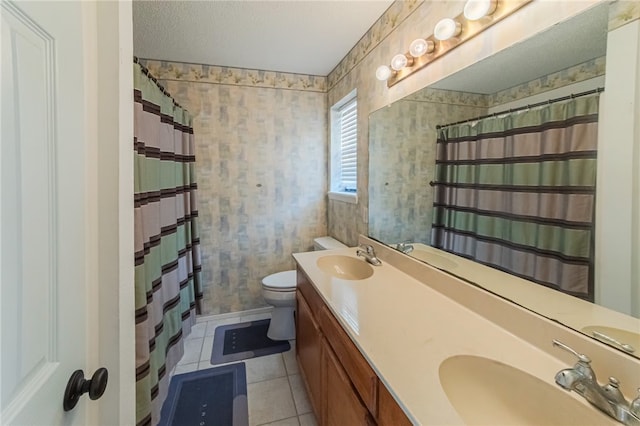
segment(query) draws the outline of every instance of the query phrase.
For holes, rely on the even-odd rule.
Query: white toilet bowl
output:
[[[296,292],[296,270],[289,270],[269,275],[262,280],[262,293],[266,303],[273,306],[270,325],[267,334],[268,337],[273,340],[286,340],[295,339],[295,331],[294,312],[296,304],[295,296]]]
[[[273,306],[271,321],[267,334],[268,337],[273,340],[288,340],[295,339],[295,328],[294,313],[296,306],[296,270],[289,270],[272,274],[266,277],[262,281],[262,292],[266,303]],[[319,237],[314,240],[314,250],[320,250],[346,248],[347,246],[330,237]]]

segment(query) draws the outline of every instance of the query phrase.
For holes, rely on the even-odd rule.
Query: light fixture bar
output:
[[[440,41],[432,35],[423,39],[434,44],[435,47],[433,51],[427,54],[414,58],[413,64],[407,66],[396,72],[387,79],[387,86],[391,87],[421,69],[434,60],[446,54],[461,44],[477,35],[486,29],[510,15],[533,0],[498,0],[495,11],[491,14],[474,21],[467,20],[464,15],[464,12],[451,19],[461,24],[461,30],[460,34],[447,40]],[[406,56],[411,57],[407,51]]]

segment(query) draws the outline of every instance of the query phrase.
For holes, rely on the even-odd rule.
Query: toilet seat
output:
[[[289,270],[276,273],[269,275],[262,280],[263,289],[278,292],[288,292],[295,291],[297,285],[296,276],[296,270]]]

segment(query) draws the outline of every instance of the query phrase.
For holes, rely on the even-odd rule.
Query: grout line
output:
[[[287,383],[288,383],[291,396],[291,397],[293,401],[295,411],[297,416],[299,416],[298,409],[294,395],[290,378],[291,377],[287,375]]]
[[[198,357],[198,363],[202,360],[200,359],[202,354],[202,351],[204,346],[204,342],[205,338],[203,336],[202,341]]]
[[[300,425],[299,416],[294,416],[288,417],[281,419],[266,423],[262,423],[255,426],[263,426],[271,424],[275,422],[281,422],[285,420],[294,419],[294,418],[298,421],[298,425]]]
[[[273,377],[261,380],[251,382],[247,384],[256,384],[274,380],[278,380],[283,378],[287,378],[288,381],[288,376],[284,375],[286,376]],[[294,404],[295,406],[295,402],[294,400]]]
[[[199,357],[198,361],[201,362],[201,361],[210,360],[211,358],[211,354],[208,355],[210,356],[206,359],[202,359],[202,357],[204,349],[204,341],[208,339],[206,338],[210,336],[205,336],[203,339],[202,346],[200,350]]]

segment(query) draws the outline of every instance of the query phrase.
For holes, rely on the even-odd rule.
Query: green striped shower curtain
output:
[[[200,277],[201,270],[197,221],[194,142],[191,117],[148,76],[148,71],[134,62],[134,105],[135,259],[136,347],[136,421],[138,425],[154,425],[158,423],[160,410],[168,389],[169,373],[184,353],[183,339],[190,333],[202,295]]]
[[[436,247],[587,300],[593,300],[594,230],[598,105],[598,94],[549,104],[539,108],[447,127],[439,130],[437,144],[432,243]]]

